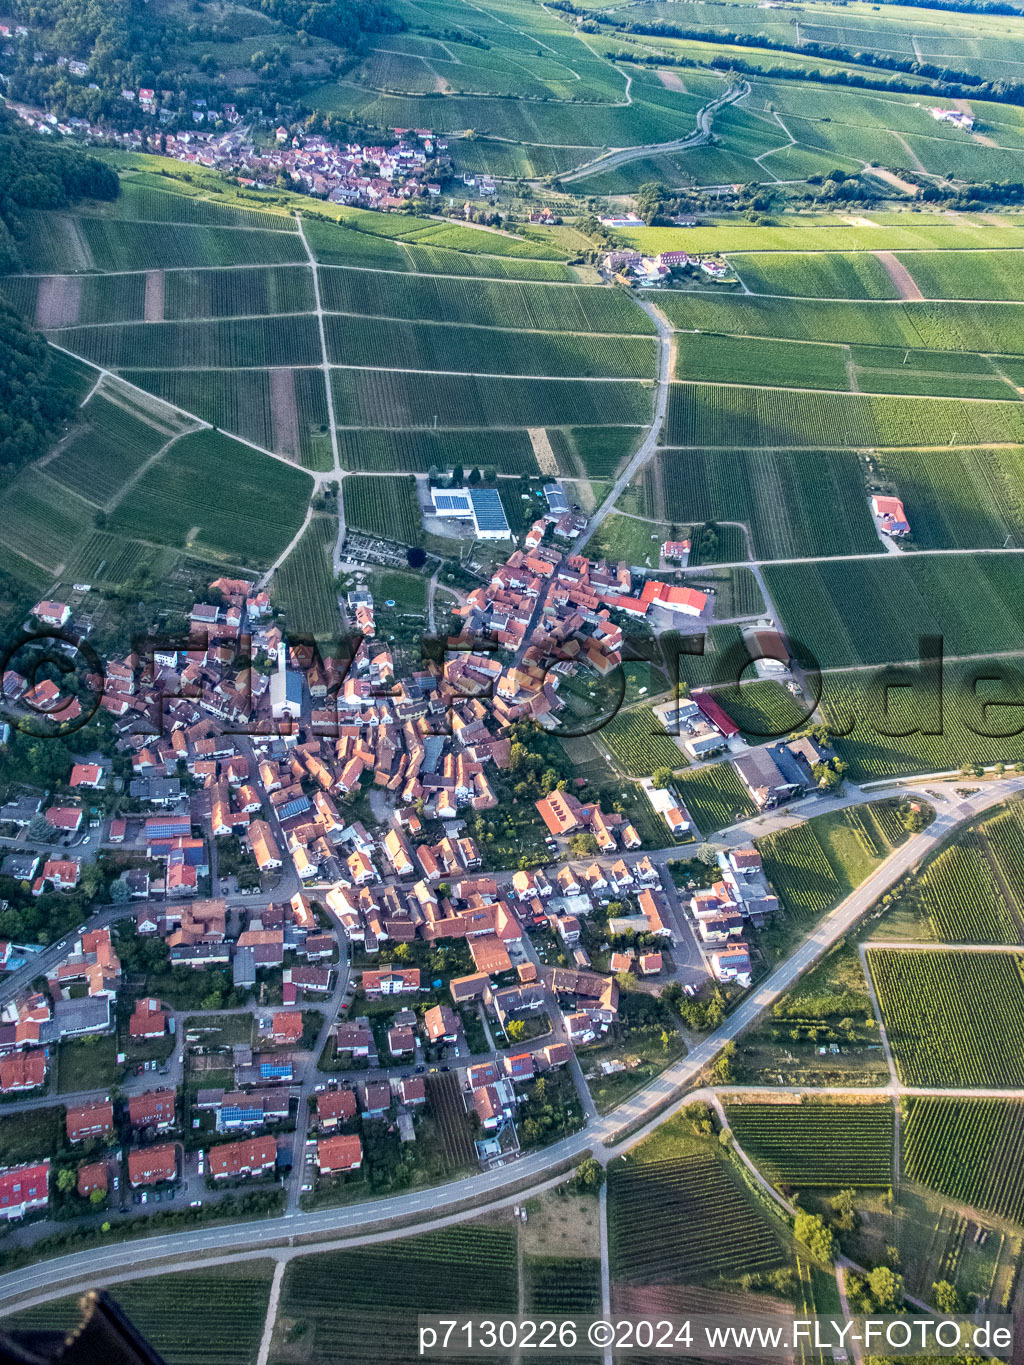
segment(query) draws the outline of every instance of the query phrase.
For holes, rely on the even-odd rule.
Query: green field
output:
[[[402,476],[379,479],[353,475],[344,479],[342,487],[346,523],[356,529],[387,539],[411,545],[418,545],[423,538],[422,518],[420,514],[415,481],[412,477]]]
[[[264,566],[285,548],[300,527],[311,490],[311,480],[305,473],[235,442],[218,432],[202,431],[179,439],[146,473],[108,518],[111,530],[179,547],[194,546],[213,556],[240,565]]]
[[[894,1114],[891,1104],[787,1103],[741,1103],[727,1105],[727,1119],[738,1143],[773,1184],[800,1188],[889,1187],[893,1179]]]
[[[1024,1142],[1024,1106],[1020,1102],[909,1097],[905,1102],[905,1112],[901,1126],[903,1174],[906,1178],[925,1184],[954,1200],[1019,1223],[1024,1222],[1024,1162],[1021,1149]]]
[[[52,1157],[66,1146],[65,1110],[62,1104],[10,1114],[0,1113],[0,1166],[16,1165]]]
[[[850,388],[845,347],[832,345],[810,345],[802,343],[726,336],[681,333],[677,335],[677,345],[675,377],[680,380],[713,382],[744,385],[756,384],[803,389],[846,389]]]
[[[1024,503],[1020,491],[1024,484],[1024,449],[1017,447],[995,449],[930,451],[894,450],[879,452],[874,458],[880,477],[897,488],[910,522],[914,543],[922,549],[988,547],[1024,544]]]
[[[688,760],[648,705],[642,705],[617,712],[600,730],[601,738],[630,776],[648,776],[661,766],[676,769],[686,766]]]
[[[958,843],[940,852],[916,883],[921,907],[928,917],[936,940],[943,943],[1013,944],[1021,942],[1020,924],[1005,901],[983,848],[977,839],[968,835],[961,838]]]
[[[940,733],[934,722],[935,691],[914,667],[899,671],[904,686],[889,687],[887,698],[882,683],[872,672],[822,675],[822,715],[835,737],[834,745],[840,757],[849,765],[849,777],[855,782],[923,772],[956,770],[965,765],[1024,762],[1021,722],[1024,717],[1024,675],[1013,660],[981,660],[975,663],[946,664],[943,673],[943,721]]]
[[[755,807],[730,762],[722,762],[679,774],[674,783],[685,806],[701,833],[706,836],[738,820],[755,813]]]
[[[549,285],[535,282],[445,279],[423,276],[408,277],[376,271],[327,268],[320,271],[323,306],[328,312],[372,317],[473,324],[492,328],[499,319],[502,327],[559,332],[594,332],[649,336],[656,330],[648,316],[623,291],[575,285]],[[342,319],[332,319],[332,326],[342,327]]]
[[[1015,608],[1024,582],[1024,569],[1017,555],[966,556],[926,558],[884,556],[876,560],[771,566],[764,571],[768,587],[790,637],[809,649],[822,668],[916,659],[919,636],[942,636],[945,656],[986,654],[1020,647]]]
[[[814,298],[866,299],[893,299],[898,296],[884,265],[870,253],[819,252],[802,254],[774,251],[766,254],[737,254],[729,256],[730,263],[748,289],[754,294],[781,295]]]
[[[828,393],[770,388],[748,389],[738,386],[686,383],[672,386],[665,443],[675,446],[779,447],[794,448],[956,445],[968,446],[990,442],[1019,443],[1024,437],[1024,405],[1016,402],[986,401],[964,404],[954,399],[879,395],[864,393]]]
[[[536,474],[538,469],[528,433],[523,429],[489,432],[483,445],[477,433],[453,431],[437,432],[430,431],[370,430],[347,429],[339,432],[339,453],[343,468],[366,473],[415,472],[427,473],[432,468],[445,471],[459,467],[468,470],[481,466],[494,468],[497,473],[520,474]]]
[[[609,1172],[608,1193],[609,1246],[612,1278],[616,1283],[655,1284],[711,1281],[769,1269],[786,1262],[775,1225],[743,1188],[735,1174],[713,1152],[695,1151],[684,1155],[614,1164]],[[708,1228],[714,1226],[716,1235],[708,1237]]]
[[[855,889],[907,835],[892,802],[879,802],[868,805],[847,808],[815,817],[805,823],[776,831],[757,841],[768,879],[788,914],[799,920],[816,917]]]
[[[341,427],[393,427],[507,428],[566,425],[618,425],[634,427],[649,421],[652,404],[652,386],[646,381],[602,381],[510,378],[333,369],[332,373],[336,418]]]
[[[82,411],[87,424],[61,446],[55,458],[48,461],[45,467],[48,475],[92,503],[102,507],[119,493],[123,484],[140,470],[146,461],[176,434],[176,429],[160,423],[160,417],[154,415],[138,416],[97,392]]]
[[[208,1267],[202,1271],[163,1275],[113,1285],[109,1292],[137,1329],[169,1365],[256,1365],[273,1268],[271,1260],[250,1260],[233,1265]],[[62,1299],[15,1314],[6,1320],[14,1330],[66,1330],[78,1324],[81,1314],[75,1299]]]
[[[879,998],[884,1022],[901,1082],[907,1085],[985,1088],[1018,1088],[1024,1085],[1024,958],[1007,953],[904,951],[874,948],[868,950],[868,962]]]
[[[315,516],[289,556],[276,571],[272,583],[273,598],[284,608],[289,634],[308,634],[332,640],[337,640],[342,627],[333,576],[332,555],[337,537],[337,517],[331,516]]]
[[[367,1357],[381,1351],[381,1323],[387,1322],[387,1361],[400,1365],[417,1360],[417,1315],[450,1312],[507,1314],[516,1311],[516,1232],[513,1228],[471,1224],[386,1244],[382,1247],[304,1257],[290,1263],[284,1278],[277,1327],[270,1358],[274,1365],[307,1360],[322,1365],[363,1365]]]
[[[557,428],[549,431],[548,436],[558,464],[559,473],[570,476],[603,478],[612,476],[637,444],[639,433],[625,428],[580,428]]]

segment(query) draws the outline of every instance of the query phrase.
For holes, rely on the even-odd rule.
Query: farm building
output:
[[[509,539],[511,534],[498,493],[492,489],[471,488],[450,490],[432,489],[431,494],[435,514],[440,517],[472,521],[477,535],[480,539]]]
[[[894,537],[904,537],[909,534],[910,529],[902,501],[896,497],[875,495],[871,499],[871,506],[878,528],[883,534]]]

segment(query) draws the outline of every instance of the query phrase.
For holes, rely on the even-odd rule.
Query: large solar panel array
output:
[[[479,532],[502,532],[508,535],[509,529],[506,517],[497,491],[490,489],[473,489],[470,493],[475,521]]]

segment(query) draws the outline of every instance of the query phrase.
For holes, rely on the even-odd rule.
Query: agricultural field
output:
[[[914,544],[922,549],[1024,546],[1024,503],[1020,491],[1024,484],[1024,449],[1017,447],[993,449],[928,451],[894,450],[878,452],[871,457],[879,478],[897,488],[911,525]]]
[[[870,253],[810,252],[802,254],[774,251],[769,253],[748,254],[738,253],[729,256],[729,263],[747,288],[754,294],[830,299],[894,299],[898,297],[888,272],[876,256]]]
[[[392,477],[383,480],[353,475],[343,479],[342,491],[346,523],[356,529],[387,539],[410,545],[417,545],[422,541],[423,529],[414,479],[409,476]]]
[[[37,468],[33,467],[22,471],[4,490],[5,517],[0,522],[0,546],[54,575],[65,562],[71,546],[93,522],[95,508]]]
[[[713,1151],[702,1150],[658,1159],[635,1158],[624,1165],[616,1162],[609,1173],[608,1190],[609,1247],[612,1278],[618,1284],[651,1284],[718,1281],[773,1268],[787,1262],[776,1227],[740,1184],[737,1177]],[[708,1228],[715,1227],[715,1236],[709,1237]]]
[[[1004,898],[995,873],[977,836],[964,835],[953,845],[940,852],[917,881],[915,890],[921,909],[927,916],[935,939],[942,943],[999,944],[1013,945],[1021,942],[1021,925]]]
[[[773,1184],[798,1188],[888,1188],[893,1180],[894,1111],[890,1103],[737,1103],[727,1105],[728,1122],[739,1144]]]
[[[686,808],[703,836],[707,836],[757,811],[730,762],[721,762],[680,774],[675,780],[674,784]]]
[[[275,1365],[317,1361],[317,1365],[360,1365],[380,1350],[381,1322],[388,1323],[387,1360],[400,1365],[417,1360],[416,1315],[450,1311],[507,1314],[517,1311],[515,1228],[472,1224],[350,1252],[329,1253],[297,1259],[286,1269],[270,1362]]]
[[[273,1267],[271,1260],[254,1260],[233,1265],[209,1267],[200,1273],[188,1272],[150,1277],[111,1286],[110,1294],[168,1365],[256,1365]],[[65,1330],[78,1324],[81,1315],[77,1300],[69,1297],[26,1310],[4,1320],[13,1330]]]
[[[491,428],[549,427],[561,424],[585,426],[620,425],[634,428],[649,421],[652,407],[652,386],[646,381],[501,378],[495,376],[414,374],[397,371],[344,370],[335,368],[332,373],[336,419],[339,427],[376,427],[481,428],[481,422]]]
[[[272,595],[276,603],[283,607],[289,636],[311,634],[320,639],[336,640],[341,632],[341,621],[333,575],[332,556],[337,537],[337,515],[318,516],[314,517],[288,557],[275,572],[272,582]]]
[[[340,461],[343,469],[366,473],[428,473],[431,468],[442,469],[449,465],[469,470],[475,467],[492,468],[500,474],[535,474],[539,472],[528,432],[524,430],[495,431],[488,434],[484,444],[477,434],[457,431],[362,430],[351,428],[338,432]]]
[[[836,345],[819,345],[785,341],[726,336],[680,333],[677,337],[675,378],[688,381],[701,381],[745,385],[763,385],[801,389],[845,390],[850,388],[846,348]]]
[[[955,1201],[1018,1223],[1024,1223],[1024,1162],[1021,1155],[1024,1138],[1024,1105],[1017,1101],[948,1099],[925,1097],[907,1097],[901,1127],[901,1162],[904,1178],[924,1184]]]
[[[1011,401],[981,401],[964,404],[954,399],[758,388],[679,382],[672,387],[666,431],[666,444],[674,446],[790,447],[798,449],[948,445],[969,446],[991,442],[1020,443],[1024,438],[1024,405]]]
[[[325,268],[319,272],[324,310],[329,313],[350,314],[370,317],[458,323],[492,327],[499,318],[504,328],[547,331],[649,336],[656,330],[648,315],[624,292],[593,286],[543,284],[534,282],[473,280],[420,276],[408,278],[379,271]]]
[[[612,477],[638,443],[639,433],[624,427],[592,428],[580,427],[576,428],[556,428],[549,430],[547,434],[556,459],[559,474],[597,479]]]
[[[427,323],[347,316],[330,316],[325,320],[330,363],[345,366],[483,374],[594,378],[647,378],[654,372],[655,344],[647,337],[613,337],[571,333],[518,332],[491,327],[460,327],[448,322]]]
[[[1024,1086],[1024,958],[1007,953],[916,951],[870,948],[867,957],[899,1076],[904,1085],[985,1088],[1019,1088]]]
[[[55,455],[41,466],[48,476],[97,506],[106,506],[121,490],[124,484],[141,470],[146,462],[179,433],[181,428],[162,424],[154,414],[135,414],[98,391],[81,411],[86,423],[59,446]]]
[[[905,686],[889,687],[887,698],[880,682],[872,673],[823,674],[821,714],[833,735],[836,752],[849,766],[848,777],[855,782],[932,771],[950,771],[966,765],[1024,762],[1024,674],[1015,660],[990,659],[971,663],[945,665],[943,675],[943,724],[941,733],[922,733],[922,719],[930,730],[936,692],[914,667],[901,671]]]
[[[600,730],[601,739],[630,776],[649,776],[660,767],[675,769],[687,766],[688,760],[673,738],[668,734],[649,706],[641,705],[617,712]]]
[[[882,801],[863,806],[851,807],[812,818],[805,823],[776,831],[757,841],[767,875],[788,914],[798,921],[812,919],[832,906],[863,882],[896,846],[908,837],[895,801]]]
[[[181,548],[194,547],[215,558],[243,566],[268,564],[285,548],[301,526],[312,488],[308,474],[239,444],[219,432],[204,431],[182,437],[154,463],[110,515],[108,529]]]
[[[915,558],[886,556],[873,560],[771,566],[765,569],[767,585],[791,639],[801,642],[823,669],[852,665],[872,665],[916,659],[919,636],[941,636],[946,658],[1011,650],[1020,647],[1015,605],[1024,582],[1024,570],[1018,555],[991,555],[983,557]],[[859,604],[856,612],[849,610],[852,600]]]
[[[751,680],[742,682],[739,686],[717,690],[715,699],[739,726],[745,737],[758,742],[768,739],[786,738],[806,727],[811,717],[807,703],[799,701],[779,683],[772,680]]]

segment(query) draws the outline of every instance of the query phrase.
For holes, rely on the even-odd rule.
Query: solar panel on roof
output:
[[[434,502],[436,510],[440,512],[470,512],[470,502],[464,494],[440,493],[434,493]]]
[[[479,530],[508,531],[508,523],[498,493],[494,490],[484,489],[482,490],[473,490],[470,495],[475,519]]]

